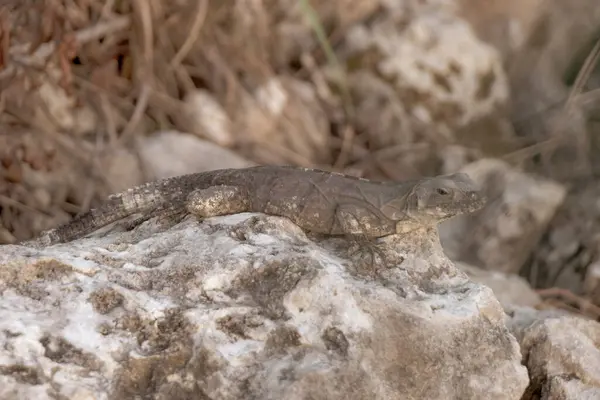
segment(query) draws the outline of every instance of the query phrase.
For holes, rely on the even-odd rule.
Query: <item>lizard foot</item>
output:
[[[372,277],[381,276],[381,272],[385,270],[389,270],[400,266],[404,261],[404,257],[396,252],[391,250],[385,243],[379,243],[364,237],[358,237],[353,235],[350,239],[351,245],[348,251],[349,255],[354,263],[358,274]]]
[[[369,275],[377,275],[381,269],[389,268],[390,265],[386,252],[375,243],[373,241],[366,238],[353,236],[350,240],[351,241],[351,245],[348,251],[349,255],[359,268],[361,271],[365,272],[370,271]]]

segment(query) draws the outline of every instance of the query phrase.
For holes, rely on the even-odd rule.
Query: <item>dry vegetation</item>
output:
[[[341,167],[350,161],[348,139],[353,134],[351,126],[346,122],[342,104],[315,72],[313,68],[325,58],[319,47],[300,61],[298,49],[291,49],[285,57],[267,27],[282,17],[268,2],[256,9],[251,2],[211,2],[207,0],[182,2],[129,0],[123,1],[17,0],[2,6],[0,16],[0,87],[1,91],[0,146],[2,168],[0,241],[11,242],[67,219],[68,215],[87,208],[97,199],[105,196],[107,180],[100,162],[104,156],[129,143],[136,136],[162,129],[174,128],[187,131],[185,96],[195,89],[203,89],[212,95],[230,115],[241,109],[250,89],[281,72],[315,80],[322,89],[320,99],[331,111],[321,122],[321,127],[331,125],[331,139],[310,128],[314,122],[304,117],[308,134],[275,126],[266,134],[253,134],[248,118],[238,123],[247,125],[234,137],[204,134],[209,139],[233,149],[257,162]],[[368,143],[355,145],[355,154],[366,154]],[[288,124],[297,124],[303,115],[289,115]],[[263,122],[260,117],[252,116],[252,121]]]
[[[12,235],[20,239],[42,228],[34,222],[45,214],[58,214],[64,220],[62,211],[73,212],[89,207],[90,202],[102,194],[102,187],[106,180],[98,162],[105,155],[126,144],[136,135],[161,129],[181,128],[184,95],[194,88],[207,89],[230,112],[240,106],[236,103],[247,86],[273,75],[270,59],[273,53],[268,40],[258,40],[268,36],[266,18],[277,18],[266,13],[257,16],[258,26],[248,26],[242,22],[243,14],[265,10],[241,10],[230,1],[221,2],[73,1],[66,0],[24,1],[18,0],[2,7],[0,15],[0,88],[2,92],[0,145],[3,177],[0,188],[5,242]],[[36,200],[34,191],[40,183],[26,174],[30,170],[54,173],[53,186],[61,186],[60,194],[54,188],[47,190]],[[261,143],[244,143],[243,136],[231,139],[225,138],[224,143],[251,157],[253,147]],[[86,171],[84,175],[68,173],[73,168]],[[307,161],[298,157],[291,162]]]

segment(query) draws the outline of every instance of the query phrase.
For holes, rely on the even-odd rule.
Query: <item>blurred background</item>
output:
[[[96,205],[108,195],[150,180],[199,171],[264,164],[284,164],[321,168],[373,179],[397,181],[463,170],[480,183],[490,199],[488,206],[477,214],[447,222],[439,229],[446,252],[474,278],[490,285],[501,300],[543,308],[557,308],[600,320],[600,144],[599,98],[600,8],[595,0],[311,0],[0,0],[0,243],[15,243],[62,223]]]

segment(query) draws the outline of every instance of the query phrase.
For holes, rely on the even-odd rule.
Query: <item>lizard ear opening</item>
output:
[[[397,220],[401,219],[406,213],[405,207],[401,207],[401,202],[397,201],[391,201],[380,208],[381,212],[388,218],[391,220]]]
[[[435,201],[435,198],[441,197],[446,198],[451,195],[450,191],[444,188],[436,188],[436,185],[421,185],[415,189],[414,194],[415,201],[414,209],[419,211],[423,211],[429,209],[432,205],[432,200]],[[442,192],[438,191],[438,189],[441,189]]]

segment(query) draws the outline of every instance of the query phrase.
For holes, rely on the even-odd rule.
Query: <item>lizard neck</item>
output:
[[[396,223],[396,234],[406,234],[414,231],[420,229],[431,229],[437,226],[437,221],[433,222],[425,222],[411,218],[410,220],[401,221]]]

